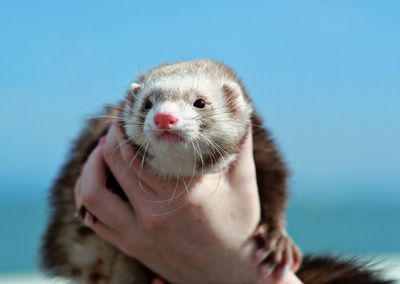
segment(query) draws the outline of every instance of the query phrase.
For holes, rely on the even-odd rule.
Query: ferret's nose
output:
[[[154,122],[159,129],[170,129],[178,120],[178,118],[170,114],[160,113],[156,113],[153,118]]]

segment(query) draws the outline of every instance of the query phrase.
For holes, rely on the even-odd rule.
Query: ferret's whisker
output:
[[[223,193],[219,195],[221,196],[215,200],[213,205],[211,205],[211,209],[212,208],[218,205],[219,201],[220,203],[222,199],[223,200],[225,195],[227,194],[228,190],[225,190],[227,189],[223,187],[222,189],[226,189],[222,192]],[[219,186],[221,178],[221,176],[222,174],[226,174],[227,171],[225,171],[225,173],[220,173],[219,176],[218,180],[217,185],[214,190],[209,196],[211,196],[218,190],[216,190]]]
[[[230,156],[228,152],[226,152],[226,150],[217,143],[212,141],[212,140],[205,136],[206,135],[201,134],[202,137],[208,141],[214,149],[218,152],[220,156],[223,160],[223,161],[228,162],[229,162],[226,158]],[[236,166],[236,161],[232,161],[233,165]],[[222,154],[221,152],[222,150]]]
[[[221,112],[206,114],[207,115],[201,114],[197,117],[199,118],[210,118],[215,116],[219,116],[225,114],[229,115],[232,113],[229,111],[223,111],[225,112]],[[232,119],[233,121],[233,118]]]
[[[168,202],[169,205],[173,200],[175,196],[177,189],[179,181],[179,176],[176,181],[176,183],[172,194]]]
[[[130,142],[131,138],[129,139],[128,139],[122,142],[115,146],[111,153],[111,158],[112,160],[115,153],[116,150],[129,142]]]
[[[128,168],[128,170],[131,169],[132,165],[134,161],[137,157],[143,150],[144,149],[142,144],[138,149],[133,157],[130,162]]]
[[[213,195],[217,192],[217,188],[218,189],[220,184],[221,178],[222,173],[219,173],[218,176],[218,180],[216,185],[209,195],[208,195],[209,197]]]
[[[160,200],[144,199],[143,200],[150,203],[167,203],[169,202],[171,198],[167,198],[167,199]],[[182,195],[182,194],[186,192],[187,191],[183,190],[181,191],[175,195],[175,199]]]
[[[229,156],[229,154],[219,145],[215,142],[214,142],[203,134],[200,134],[204,139],[208,141],[211,146],[213,146],[214,149],[218,151],[218,152],[221,157],[225,156],[221,153],[220,149],[221,150],[223,151],[225,155]]]
[[[114,120],[114,119],[116,120],[123,121],[123,118],[121,117],[116,116],[104,115],[99,115],[97,116],[90,116],[86,117],[86,119],[90,119],[103,118],[108,118]]]
[[[196,172],[197,165],[196,150],[194,143],[194,142],[191,141],[190,143],[192,146],[194,159],[193,164],[192,174],[188,184],[189,185],[191,184]],[[201,158],[201,153],[199,153],[199,154]],[[185,141],[187,144],[186,138]]]
[[[201,171],[203,176],[204,172],[204,168],[205,164],[202,153],[201,152],[200,146],[197,139],[193,140],[196,142],[199,156],[201,161],[201,166],[202,170]],[[194,144],[193,142],[193,147],[196,148]]]
[[[183,178],[182,180],[188,196],[189,197],[188,200],[191,200],[191,194],[188,188],[188,186]]]
[[[187,199],[184,203],[176,208],[172,209],[173,210],[162,213],[148,214],[151,216],[165,216],[173,213],[181,209],[189,203],[190,199]]]
[[[127,104],[123,104],[125,105],[120,105],[116,107],[115,108],[122,111],[127,111],[127,110],[132,112],[135,113],[135,109],[134,109]]]
[[[139,173],[138,180],[140,189],[141,187],[142,192],[146,193],[146,191],[143,187],[141,180],[141,173],[143,169],[144,165],[144,161],[145,157],[149,144],[150,143],[147,143],[144,151],[144,155],[143,153],[141,164],[139,169]]]
[[[133,121],[125,121],[124,124],[127,125],[134,125],[143,126],[144,124],[143,122]]]

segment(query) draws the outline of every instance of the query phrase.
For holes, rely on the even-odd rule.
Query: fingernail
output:
[[[293,269],[293,260],[289,260],[287,264],[287,269],[289,270]]]
[[[256,261],[257,263],[261,263],[262,261],[266,259],[269,254],[270,253],[262,249],[260,249],[256,251],[255,254]]]
[[[86,216],[87,211],[86,207],[82,205],[79,209],[78,214],[80,219],[83,220],[85,219],[85,214]]]
[[[285,277],[286,277],[288,273],[290,270],[290,266],[288,265],[286,265],[283,270],[282,276]]]
[[[105,141],[106,141],[106,137],[104,136],[102,136],[99,140],[98,144],[100,145],[104,145]]]
[[[261,273],[262,278],[266,279],[267,278],[270,276],[273,270],[270,266],[265,265],[263,266],[262,266],[260,271]]]
[[[94,224],[95,223],[93,215],[88,212],[87,212],[85,217],[84,220],[84,224],[88,226],[90,226]]]
[[[89,213],[88,212],[85,216],[84,220],[83,221],[84,225],[89,226],[93,224],[92,219]]]

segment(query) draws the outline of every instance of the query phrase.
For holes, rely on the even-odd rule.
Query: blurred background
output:
[[[251,5],[242,1],[141,1],[15,1],[0,2],[0,224],[0,274],[33,273],[38,272],[38,246],[46,224],[48,211],[47,202],[48,190],[86,118],[99,112],[105,104],[119,101],[134,78],[157,64],[185,59],[208,58],[221,60],[234,68],[243,79],[267,125],[272,131],[291,169],[292,175],[290,182],[291,197],[288,214],[288,230],[305,252],[331,252],[349,255],[369,255],[395,259],[400,253],[400,7],[400,1],[254,1]]]

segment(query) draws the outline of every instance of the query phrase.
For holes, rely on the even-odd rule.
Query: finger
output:
[[[155,279],[154,277],[151,283],[154,284],[166,284],[166,282],[160,278],[159,277],[155,277]]]
[[[281,284],[302,284],[303,282],[302,283],[298,277],[297,279],[297,277],[293,272],[289,271],[282,279],[277,280],[275,279],[276,280],[272,283]]]
[[[278,284],[301,284],[304,283],[300,281],[300,280],[293,272],[289,271],[282,277],[278,279],[272,275],[270,270],[266,268],[266,272],[261,271],[260,278],[261,283],[266,284],[273,284],[271,283]]]
[[[244,142],[234,165],[231,167],[229,176],[232,183],[235,184],[242,184],[247,181],[251,180],[255,180],[255,166],[253,154],[253,141],[252,128],[250,125]]]
[[[107,135],[106,142],[104,146],[103,153],[104,158],[114,176],[124,190],[130,201],[130,202],[134,203],[134,207],[137,208],[136,203],[142,201],[138,199],[157,199],[157,193],[151,185],[148,185],[144,178],[147,174],[141,159],[139,155],[133,155],[131,160],[122,157],[122,153],[132,152],[132,149],[126,149],[129,145],[118,140],[118,136],[122,134],[117,134],[119,126],[114,123],[111,127]],[[161,186],[159,183],[155,186]],[[152,179],[155,179],[153,175]],[[150,178],[145,178],[149,180]]]
[[[293,252],[294,250],[293,257],[292,270],[295,272],[297,272],[299,269],[301,265],[302,258],[301,255],[302,255],[301,251],[297,246],[293,244]]]
[[[106,168],[102,155],[101,148],[103,146],[97,146],[90,155],[80,178],[77,190],[77,200],[78,208],[81,208],[82,204],[99,219],[106,224],[116,230],[121,231],[128,225],[132,226],[135,224],[135,220],[132,208],[129,204],[120,199],[117,195],[113,194],[105,185],[106,175],[105,176]]]
[[[106,141],[103,148],[103,157],[110,170],[124,191],[129,197],[129,192],[135,191],[139,186],[138,178],[135,172],[130,170],[131,165],[129,160],[124,159],[121,154],[121,148],[125,147],[127,146],[122,144],[118,139],[116,131],[118,126],[114,122],[110,128],[106,137]],[[131,203],[135,201],[130,199]]]
[[[142,147],[139,153],[134,153],[133,148],[122,132],[121,128],[117,123],[114,128],[117,138],[119,145],[121,156],[125,161],[129,162],[131,170],[135,172],[140,177],[141,181],[147,185],[152,189],[161,193],[164,192],[163,187],[171,188],[171,186],[175,186],[175,181],[171,181],[169,182],[156,176],[146,165],[143,156],[148,150],[147,146]]]
[[[125,241],[122,234],[114,230],[110,227],[106,225],[96,218],[89,212],[87,212],[83,220],[83,224],[88,227],[92,230],[101,238],[119,249],[123,252],[131,254],[133,249],[129,248],[128,249],[128,245]],[[129,255],[133,257],[135,255]]]
[[[134,148],[132,145],[133,143],[124,133],[123,127],[120,122],[115,121],[111,126],[111,130],[116,137],[116,139],[118,142],[117,146],[120,152],[121,156],[125,161],[130,163],[131,162],[133,158],[140,156],[140,155],[136,153]]]

